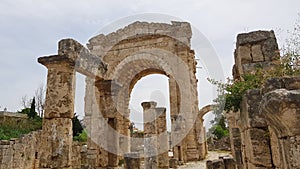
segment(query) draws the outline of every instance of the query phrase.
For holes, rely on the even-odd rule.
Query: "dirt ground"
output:
[[[206,159],[202,161],[188,163],[182,166],[177,167],[180,169],[206,169],[206,162],[207,160],[211,160],[218,159],[220,155],[221,156],[226,156],[230,155],[230,152],[213,151],[209,151]]]

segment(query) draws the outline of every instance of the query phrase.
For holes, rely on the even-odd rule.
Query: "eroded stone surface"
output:
[[[67,168],[72,166],[71,162],[72,146],[72,120],[68,118],[54,118],[52,119],[44,119],[43,124],[43,132],[41,138],[41,142],[44,143],[40,145],[40,168]]]

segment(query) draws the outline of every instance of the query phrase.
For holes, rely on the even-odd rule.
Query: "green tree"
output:
[[[28,117],[33,119],[37,117],[37,114],[35,110],[35,97],[33,97],[31,104],[30,111],[28,115]]]
[[[20,113],[29,115],[31,109],[29,108],[24,108],[20,111],[17,112]]]
[[[78,115],[76,115],[76,112],[73,118],[72,117],[73,129],[73,137],[78,136],[79,136],[79,134],[83,132],[83,128],[81,124],[79,118],[78,120]]]

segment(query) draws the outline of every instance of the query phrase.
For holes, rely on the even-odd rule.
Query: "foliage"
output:
[[[229,135],[229,130],[227,126],[226,125],[225,117],[222,115],[219,121],[214,121],[215,124],[209,129],[210,136],[209,137],[212,135],[214,136],[214,138],[218,139],[218,140]]]
[[[80,132],[81,134],[83,130],[83,128],[78,118],[78,115],[76,115],[76,112],[73,118],[72,117],[73,131],[73,137],[78,136],[79,136]]]
[[[87,142],[88,136],[86,129],[82,130],[81,134],[80,132],[78,136],[74,136],[73,139],[75,141],[83,142]]]
[[[243,96],[247,90],[257,88],[261,88],[267,79],[278,77],[293,76],[300,76],[300,14],[299,19],[296,23],[293,31],[289,32],[290,37],[287,38],[281,50],[282,57],[280,58],[279,62],[275,67],[265,70],[259,65],[256,67],[256,71],[251,74],[245,74],[242,76],[243,80],[239,80],[235,81],[228,79],[227,83],[223,83],[212,79],[208,79],[212,84],[218,86],[218,97],[214,101],[217,105],[215,112],[215,114],[222,114],[223,109],[227,112],[232,111],[237,112],[240,108],[240,104]]]
[[[229,135],[229,133],[228,129],[223,129],[220,125],[216,125],[212,134],[216,137],[217,141],[218,140],[224,137]]]
[[[18,111],[18,113],[27,114],[28,115],[29,114],[31,109],[29,108],[25,108],[20,111]]]
[[[293,30],[289,31],[288,32],[289,35],[282,47],[281,52],[283,62],[283,66],[287,75],[300,75],[300,14],[298,14],[298,18],[295,23]]]
[[[120,159],[118,163],[118,166],[122,166],[125,162],[124,159]]]
[[[6,119],[0,123],[0,140],[8,140],[12,138],[18,138],[22,135],[30,133],[32,131],[40,130],[42,127],[42,119],[40,118],[36,118],[34,119],[24,119],[20,120],[12,119]]]
[[[35,103],[35,97],[33,97],[30,109],[28,116],[28,117],[33,119],[37,117],[37,114],[35,110],[35,105],[36,101]]]
[[[34,94],[35,102],[35,109],[37,113],[38,116],[43,117],[44,107],[45,99],[45,95],[46,91],[44,86],[45,85],[41,84],[40,85],[35,91],[35,96]],[[27,95],[23,95],[21,99],[21,105],[23,106],[23,110],[24,109],[31,107],[32,99],[29,99]]]
[[[281,58],[277,64],[277,65],[272,68],[268,69],[264,69],[258,64],[255,71],[250,74],[246,74],[242,75],[242,80],[238,80],[234,81],[228,78],[226,83],[220,82],[213,79],[208,79],[213,85],[217,86],[218,97],[214,101],[216,104],[215,109],[213,113],[216,117],[210,122],[214,125],[209,131],[218,138],[222,137],[222,136],[227,134],[224,127],[218,123],[224,118],[224,111],[227,112],[231,111],[236,112],[240,110],[241,101],[247,90],[258,88],[261,88],[267,79],[278,77],[293,76],[300,76],[300,14],[298,20],[296,23],[293,30],[289,32],[290,36],[286,39],[285,44],[281,50]]]
[[[29,108],[24,108],[20,111],[18,111],[18,113],[27,114],[28,117],[33,119],[36,118],[41,118],[37,116],[37,112],[35,110],[35,98],[33,98],[31,103],[31,107]]]

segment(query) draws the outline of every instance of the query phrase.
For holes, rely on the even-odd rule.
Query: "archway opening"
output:
[[[86,76],[76,72],[76,80],[75,95],[74,110],[76,114],[80,120],[83,120],[85,115],[84,108],[85,105],[84,100],[85,94],[86,84],[85,80]]]
[[[157,107],[165,107],[166,109],[167,121],[167,131],[171,131],[170,107],[169,85],[168,77],[164,75],[158,74],[151,74],[144,77],[137,81],[132,90],[130,96],[129,106],[130,112],[130,121],[134,123],[137,130],[139,130],[143,131],[143,109],[141,105],[142,102],[150,101],[154,101],[157,102]]]

